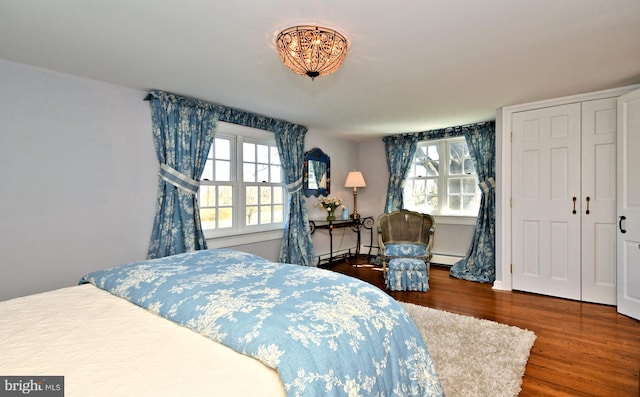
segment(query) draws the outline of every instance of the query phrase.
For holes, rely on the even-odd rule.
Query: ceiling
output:
[[[422,131],[495,119],[497,107],[640,83],[640,0],[355,0],[241,0],[0,0],[0,58],[142,90],[159,89],[297,123],[328,135],[340,135],[356,140],[397,133]],[[282,64],[273,43],[280,30],[298,24],[319,24],[341,31],[351,43],[344,65],[336,73],[313,80],[293,73]]]

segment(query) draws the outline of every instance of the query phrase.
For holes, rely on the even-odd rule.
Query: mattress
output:
[[[241,354],[120,298],[90,284],[86,284],[0,302],[0,376],[65,376],[65,397],[106,396],[285,396],[283,385],[277,372],[253,358]]]

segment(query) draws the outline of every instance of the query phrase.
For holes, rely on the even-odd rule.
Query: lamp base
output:
[[[351,219],[359,219],[361,218],[360,214],[356,213],[351,213],[350,216]]]

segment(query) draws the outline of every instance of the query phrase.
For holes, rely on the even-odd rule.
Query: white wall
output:
[[[152,138],[149,104],[143,99],[148,93],[105,83],[10,62],[0,59],[0,218],[0,300],[73,285],[87,272],[145,258],[154,216],[158,167]],[[358,211],[363,215],[376,217],[383,212],[388,176],[382,139],[358,142],[327,136],[322,131],[310,130],[306,137],[305,150],[318,146],[331,157],[331,196],[341,197],[351,210],[353,206],[352,190],[343,186],[348,172],[356,168],[363,172],[368,186],[358,190]],[[468,244],[460,230],[449,230],[443,225],[437,231],[436,246],[465,254]],[[282,239],[277,239],[249,244],[225,244],[244,251],[259,254],[271,260],[277,260]],[[355,234],[347,228],[334,232],[334,250],[355,247]],[[317,230],[313,237],[315,253],[327,253],[329,249],[327,230]],[[324,211],[314,207],[315,197],[310,197],[307,201],[310,218],[324,217]],[[368,243],[368,236],[363,234],[363,243]]]
[[[2,182],[0,204],[0,300],[75,284],[85,272],[145,258],[152,226],[157,184],[157,163],[153,147],[149,106],[143,99],[147,93],[0,60],[0,178]]]

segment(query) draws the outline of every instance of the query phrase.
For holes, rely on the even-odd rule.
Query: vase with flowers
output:
[[[336,219],[335,212],[337,208],[344,208],[342,200],[338,198],[334,197],[318,197],[318,203],[314,206],[320,206],[324,208],[327,212],[327,220],[331,221]]]

